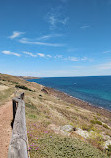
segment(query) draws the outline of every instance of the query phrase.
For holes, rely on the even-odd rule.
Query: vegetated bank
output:
[[[30,157],[32,158],[41,157],[39,158],[48,157],[53,158],[60,157],[60,158],[64,157],[68,157],[81,158],[90,157],[105,158],[111,156],[111,123],[110,125],[111,117],[111,113],[106,110],[100,110],[102,109],[92,107],[88,108],[89,106],[88,104],[86,107],[86,103],[76,99],[71,101],[71,97],[56,91],[42,86],[36,83],[26,81],[20,78],[8,75],[0,74],[0,87],[7,87],[7,89],[1,88],[0,94],[1,98],[1,103],[11,98],[11,95],[16,91],[20,91],[25,92],[26,113],[27,127],[27,131],[29,142]]]

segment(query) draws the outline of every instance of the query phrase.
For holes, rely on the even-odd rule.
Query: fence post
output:
[[[8,158],[28,158],[27,141],[27,131],[26,127],[25,112],[25,104],[23,100],[24,96],[24,93],[23,93],[18,97],[13,98],[13,127],[12,136],[9,147]]]

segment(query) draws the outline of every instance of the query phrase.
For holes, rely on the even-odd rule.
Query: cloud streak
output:
[[[36,57],[47,58],[52,58],[52,56],[48,54],[46,55],[43,53],[35,53],[35,54],[31,52],[25,51],[22,52],[22,53],[32,57]]]
[[[52,43],[43,42],[35,41],[29,41],[28,39],[24,38],[23,38],[19,40],[20,43],[27,44],[37,45],[46,46],[59,47],[65,46],[63,45],[65,44]]]
[[[12,35],[8,37],[11,39],[14,39],[21,36],[21,35],[25,33],[23,32],[13,31]]]
[[[41,53],[37,53],[37,55],[41,57],[45,57],[45,54]]]
[[[86,62],[87,61],[91,61],[91,59],[86,58],[88,57],[77,58],[79,57],[69,56],[67,58],[63,58],[63,60],[75,62],[81,61]]]
[[[90,25],[84,25],[79,28],[81,29],[86,29],[90,27]]]
[[[52,38],[58,37],[62,37],[64,35],[60,34],[48,34],[50,35],[46,35],[42,36],[36,40],[48,40]]]
[[[102,53],[106,54],[107,53],[111,53],[111,51],[105,51]]]
[[[20,57],[21,55],[17,53],[5,50],[0,53],[8,55],[14,55]]]
[[[38,56],[30,52],[24,51],[23,52],[23,53],[28,55],[32,57],[36,57]]]
[[[66,60],[72,61],[76,62],[74,61],[78,61],[80,60],[76,57],[71,57],[69,56]]]

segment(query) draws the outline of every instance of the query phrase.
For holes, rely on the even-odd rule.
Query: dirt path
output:
[[[9,145],[11,136],[12,134],[12,130],[10,125],[12,118],[12,103],[11,101],[4,104],[5,105],[0,106],[0,158],[7,158],[8,150]]]

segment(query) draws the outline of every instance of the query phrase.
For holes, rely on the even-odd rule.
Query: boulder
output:
[[[60,126],[60,130],[67,132],[75,131],[75,128],[71,125],[66,125],[61,127]]]
[[[41,91],[45,93],[46,94],[48,94],[48,92],[44,87]]]

